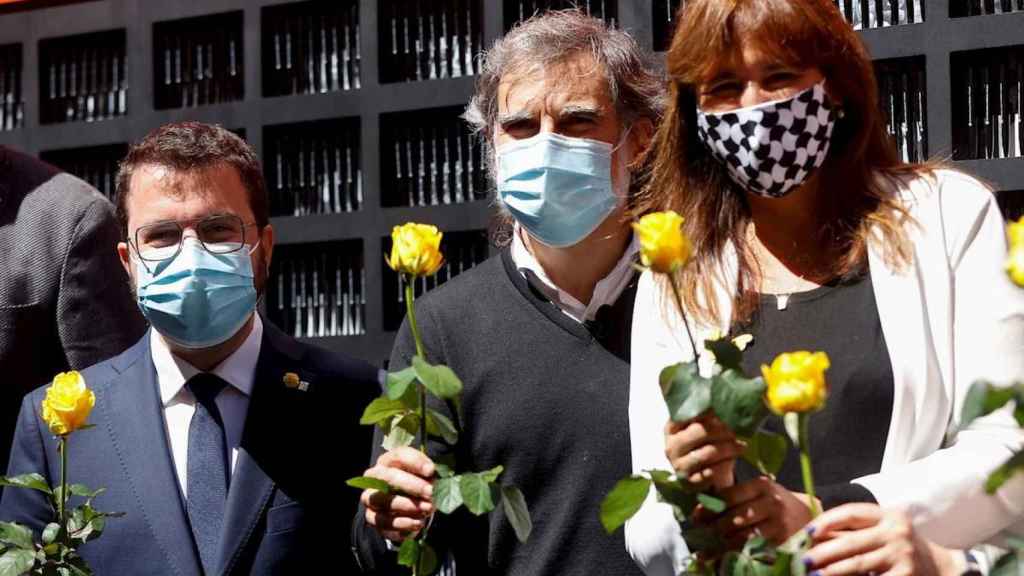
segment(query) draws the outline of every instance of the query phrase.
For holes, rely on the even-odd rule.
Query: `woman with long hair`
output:
[[[685,320],[695,335],[691,344],[666,282],[647,274],[641,279],[634,316],[630,408],[634,471],[673,466],[678,473],[715,491],[730,507],[706,521],[735,546],[756,532],[778,543],[805,526],[812,516],[795,455],[789,456],[776,479],[761,476],[735,458],[742,446],[712,417],[664,426],[669,417],[657,385],[660,368],[691,357],[712,333],[753,335],[742,365],[752,375],[782,351],[822,350],[831,358],[829,403],[811,418],[811,448],[820,502],[825,509],[858,502],[856,522],[841,525],[863,529],[902,525],[883,513],[865,514],[864,502],[903,512],[909,534],[893,528],[877,542],[900,541],[927,547],[941,569],[953,558],[926,540],[957,549],[974,545],[1021,521],[1024,491],[1018,483],[991,497],[981,491],[982,479],[1021,445],[1022,437],[1010,415],[1000,412],[957,432],[957,421],[969,384],[981,377],[1002,383],[1024,375],[1024,300],[1001,272],[1006,250],[1002,219],[992,193],[975,179],[935,163],[914,165],[900,161],[880,113],[872,61],[860,40],[830,0],[691,0],[686,2],[667,59],[671,102],[650,151],[651,182],[637,212],[672,209],[681,214],[694,248],[692,261],[677,274]],[[626,527],[627,544],[636,560],[652,574],[679,570],[687,552],[669,508],[651,498]],[[898,554],[877,552],[878,566],[863,563],[868,551],[850,545],[845,554],[811,554],[843,574],[843,558],[859,557],[857,570],[886,572]]]

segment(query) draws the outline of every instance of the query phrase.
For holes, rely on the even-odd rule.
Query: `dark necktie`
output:
[[[214,399],[228,383],[214,375],[200,372],[186,384],[196,399],[195,412],[190,421],[188,441],[187,468],[187,510],[202,563],[207,574],[215,574],[220,533],[224,517],[229,479],[228,451],[223,421]]]

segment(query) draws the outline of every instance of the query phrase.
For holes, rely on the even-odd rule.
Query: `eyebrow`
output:
[[[600,117],[602,114],[602,110],[597,107],[585,105],[574,105],[570,104],[562,108],[559,113],[559,119],[562,120],[577,117]]]
[[[498,115],[497,122],[501,126],[506,126],[520,122],[532,120],[535,116],[528,110],[525,109],[514,112],[508,113]]]

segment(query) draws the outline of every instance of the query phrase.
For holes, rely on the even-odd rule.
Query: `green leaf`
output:
[[[9,546],[13,546],[25,549],[34,549],[33,535],[31,529],[16,523],[10,522],[0,522],[0,543]]]
[[[742,351],[728,338],[716,340],[705,340],[704,345],[707,350],[711,351],[715,358],[716,363],[726,370],[730,369],[742,372],[740,365],[742,360]]]
[[[437,475],[441,478],[449,478],[454,476],[454,472],[451,466],[439,462],[435,462],[435,468]]]
[[[987,381],[975,381],[968,391],[961,414],[961,427],[966,427],[976,419],[987,415],[1001,408],[1015,398],[1016,392],[1015,387],[998,387]]]
[[[419,356],[413,356],[412,365],[419,380],[433,395],[443,399],[451,399],[456,398],[460,395],[464,385],[449,367],[442,365],[431,365]]]
[[[30,549],[7,549],[0,557],[0,576],[19,576],[27,572],[34,566],[36,559],[35,551]]]
[[[518,488],[513,486],[502,486],[502,499],[503,507],[506,517],[516,533],[517,538],[522,544],[527,541],[532,530],[532,521],[524,496]]]
[[[385,481],[375,478],[364,476],[359,476],[347,480],[345,485],[362,490],[369,489],[376,490],[385,494],[390,493],[391,489],[390,485]]]
[[[664,470],[652,470],[648,472],[661,500],[675,507],[684,518],[690,516],[697,505],[696,490],[686,479],[679,478]]]
[[[406,368],[397,372],[387,374],[386,382],[387,398],[394,400],[400,400],[406,392],[412,382],[416,379],[416,375],[412,365]]]
[[[42,533],[42,542],[44,545],[48,545],[56,541],[60,534],[61,528],[59,524],[55,522],[47,524]]]
[[[431,408],[427,408],[427,430],[429,434],[441,437],[444,441],[450,445],[456,444],[458,440],[458,433],[452,421],[445,415]]]
[[[495,507],[495,493],[497,489],[488,481],[484,478],[483,473],[472,473],[459,476],[459,487],[465,505],[470,512],[478,516],[492,511]]]
[[[417,414],[413,413],[409,413],[401,415],[395,416],[387,426],[386,434],[381,446],[388,451],[398,448],[412,445],[415,440],[417,432],[419,419]]]
[[[412,567],[416,565],[420,555],[420,545],[418,541],[412,538],[408,538],[402,543],[399,549],[397,559],[399,565],[403,566]]]
[[[504,469],[502,465],[498,465],[491,469],[486,471],[479,472],[479,474],[484,481],[490,483],[495,482],[499,476],[500,476]]]
[[[704,525],[687,525],[682,528],[682,535],[688,547],[691,551],[696,552],[719,549],[722,544],[722,540],[713,527]]]
[[[1000,556],[989,573],[992,576],[1019,576],[1024,570],[1024,562],[1019,551],[1014,552],[1012,551]]]
[[[360,420],[360,425],[374,425],[392,418],[409,410],[402,402],[382,396],[373,400],[366,408]]]
[[[639,510],[649,493],[652,481],[642,476],[632,475],[619,481],[602,501],[600,509],[600,517],[602,525],[608,534],[612,534]]]
[[[463,503],[463,499],[460,487],[460,477],[456,476],[451,476],[447,477],[442,477],[436,480],[433,485],[433,503],[442,514],[450,514],[460,507]]]
[[[713,377],[711,393],[711,405],[717,417],[739,436],[750,436],[756,432],[770,412],[764,402],[765,384],[761,377],[750,379],[744,377],[740,371],[729,369]]]
[[[711,406],[712,385],[711,380],[700,376],[696,363],[685,363],[676,367],[671,373],[671,379],[667,384],[667,391],[665,397],[671,419],[675,422],[682,422],[690,420],[707,411]],[[662,390],[666,390],[664,383]]]
[[[407,539],[402,544],[398,553],[398,564],[411,568],[416,565],[418,574],[426,576],[434,573],[438,566],[437,556],[433,549],[425,542],[420,542],[414,539]]]
[[[37,473],[31,473],[12,477],[0,476],[0,486],[11,487],[29,488],[43,492],[49,495],[54,493],[47,483],[43,476]]]
[[[1024,451],[1018,451],[1006,462],[990,474],[986,480],[985,487],[986,492],[993,495],[1000,487],[1018,472],[1024,471]]]
[[[417,574],[428,576],[433,574],[438,569],[438,560],[435,550],[427,543],[423,541],[420,545],[420,555],[418,561],[418,569]]]
[[[91,490],[86,486],[82,484],[72,484],[68,486],[70,495],[73,495],[83,497],[91,500],[105,491],[104,487],[95,490]]]
[[[760,430],[746,440],[746,447],[742,457],[764,474],[775,476],[781,468],[785,460],[788,450],[788,446],[785,438],[778,434]]]
[[[659,383],[663,396],[667,396],[672,384],[676,377],[677,373],[692,363],[687,363],[681,362],[676,364],[667,366],[663,368],[659,375]]]
[[[710,511],[716,514],[723,512],[727,509],[727,505],[725,501],[711,495],[704,493],[698,493],[696,496],[697,501]]]

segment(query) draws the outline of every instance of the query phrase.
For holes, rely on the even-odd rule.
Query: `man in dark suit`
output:
[[[120,238],[113,208],[107,200],[84,182],[34,158],[0,146],[0,266],[0,388],[0,465],[5,464],[22,396],[49,381],[58,372],[90,366],[124,351],[143,334],[146,325],[129,295],[129,287],[113,248]]]
[[[356,568],[348,553],[348,521],[355,508],[354,499],[341,488],[344,478],[357,475],[368,460],[369,429],[358,425],[361,409],[380,392],[378,370],[362,362],[336,356],[290,338],[260,318],[255,306],[266,282],[274,241],[260,167],[253,151],[236,136],[220,128],[191,122],[159,128],[131,149],[118,176],[118,209],[126,239],[117,246],[142,310],[154,328],[127,352],[83,371],[97,398],[90,420],[97,427],[74,434],[70,441],[70,479],[106,490],[94,503],[101,510],[127,512],[125,517],[110,521],[102,537],[79,550],[96,573],[165,575],[352,573]],[[59,473],[54,441],[38,417],[42,389],[24,400],[12,451],[11,473],[39,471],[52,480]],[[0,518],[27,524],[39,533],[52,513],[37,491],[8,489],[0,503]]]

